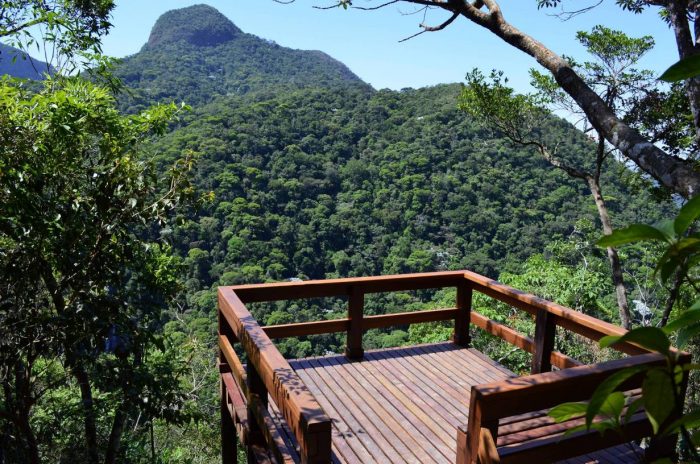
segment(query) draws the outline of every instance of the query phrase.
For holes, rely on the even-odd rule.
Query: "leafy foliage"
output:
[[[26,52],[30,46],[37,45],[39,40],[43,41],[43,47],[52,47],[55,55],[66,62],[60,65],[67,64],[70,71],[76,70],[76,59],[81,58],[91,62],[100,51],[102,37],[110,28],[109,16],[114,6],[114,0],[11,0],[3,2],[0,18],[0,37]]]
[[[185,174],[192,168],[192,158],[180,159],[166,175],[158,175],[153,164],[142,158],[142,145],[153,135],[162,134],[180,109],[173,105],[157,107],[138,115],[123,118],[115,108],[115,101],[106,90],[79,79],[47,80],[40,92],[33,94],[7,79],[0,82],[0,143],[6,148],[0,162],[0,297],[0,373],[4,388],[0,396],[0,424],[5,442],[1,446],[12,460],[33,462],[68,452],[77,460],[94,462],[99,441],[112,463],[116,457],[115,439],[120,437],[126,418],[145,417],[174,421],[186,419],[178,378],[184,361],[161,334],[165,306],[177,290],[176,263],[167,246],[146,239],[148,229],[158,230],[175,206],[193,193]],[[37,439],[36,433],[83,419],[86,432],[85,442],[75,441],[79,435],[59,445],[50,438]],[[52,406],[60,395],[75,406],[71,413]]]
[[[680,433],[689,445],[688,449],[694,461],[698,460],[696,434],[690,432],[698,427],[697,411],[684,412],[682,396],[687,380],[687,372],[698,369],[696,364],[681,364],[681,353],[671,347],[671,337],[675,335],[677,344],[682,347],[700,331],[700,299],[693,306],[682,312],[664,328],[652,327],[638,327],[621,336],[606,336],[598,342],[603,349],[620,342],[631,342],[661,354],[666,358],[666,365],[659,367],[640,366],[623,370],[609,377],[596,390],[587,404],[565,404],[554,409],[550,414],[559,421],[565,420],[569,410],[582,411],[585,407],[586,427],[601,428],[592,421],[601,412],[605,413],[603,405],[622,393],[617,390],[625,380],[637,375],[643,375],[641,400],[628,409],[643,407],[657,437]],[[672,221],[664,221],[654,225],[633,224],[599,240],[601,246],[619,245],[643,241],[662,242],[666,250],[659,260],[656,269],[662,280],[666,281],[675,272],[693,288],[697,288],[697,267],[700,250],[694,226],[700,215],[700,196],[696,196],[685,204]],[[619,418],[603,421],[604,427],[620,430],[623,423]],[[616,415],[622,417],[621,408]],[[626,419],[632,415],[628,411]]]

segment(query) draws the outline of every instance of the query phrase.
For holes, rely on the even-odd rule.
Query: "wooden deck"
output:
[[[359,464],[382,463],[450,464],[456,462],[456,429],[467,423],[469,412],[469,397],[472,386],[516,377],[514,373],[472,348],[466,349],[449,342],[400,348],[393,348],[365,352],[365,360],[352,362],[342,355],[309,358],[290,361],[290,365],[317,399],[332,421],[332,462],[337,463]],[[619,446],[562,462],[574,464],[589,463],[617,464],[635,462],[634,450],[628,446]],[[287,427],[283,437],[291,450],[297,448],[295,439]],[[274,405],[270,402],[272,415],[283,423]],[[509,435],[502,435],[501,440],[507,440]],[[298,454],[294,453],[297,462]]]
[[[599,463],[637,463],[642,451],[628,442],[650,436],[653,431],[644,411],[638,409],[622,424],[622,433],[581,430],[571,434],[564,433],[585,421],[578,416],[556,424],[546,413],[561,403],[588,400],[601,382],[626,369],[646,369],[667,364],[664,356],[625,340],[613,347],[628,357],[587,365],[555,349],[555,333],[564,329],[594,341],[609,335],[623,335],[624,329],[507,286],[469,271],[447,271],[432,273],[219,287],[219,338],[222,463],[236,463],[238,440],[246,449],[249,463],[367,464],[371,463],[516,464],[564,462],[568,464]],[[262,327],[247,309],[246,303],[339,296],[348,298],[348,317]],[[450,342],[365,352],[362,342],[365,330],[427,322],[452,320],[455,326]],[[364,314],[364,297],[368,293],[455,287],[455,307],[385,314]],[[346,332],[345,354],[287,361],[271,339]],[[471,347],[471,331],[482,330],[532,355],[531,374],[518,376]],[[476,291],[532,316],[535,322],[533,338],[472,309],[472,296]],[[676,436],[653,439],[646,453],[649,459],[674,455]],[[644,376],[638,373],[619,386],[629,403],[638,396]],[[688,353],[678,353],[679,364],[691,363]],[[234,348],[245,354],[246,366]]]

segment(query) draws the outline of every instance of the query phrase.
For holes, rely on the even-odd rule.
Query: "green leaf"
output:
[[[665,254],[659,259],[655,271],[659,276],[662,282],[666,283],[673,274],[680,264],[674,249],[670,247]]]
[[[622,413],[625,405],[625,394],[619,391],[615,391],[609,395],[601,406],[600,413],[610,418],[618,419]]]
[[[612,430],[617,428],[617,423],[614,421],[606,420],[593,423],[590,428],[597,431],[602,434],[608,430]]]
[[[632,330],[621,336],[607,336],[600,339],[599,344],[602,348],[606,348],[616,343],[625,342],[632,342],[654,351],[667,355],[670,347],[670,341],[662,329],[655,327],[640,327]]]
[[[646,369],[646,366],[637,366],[619,371],[606,378],[597,388],[590,399],[586,413],[586,424],[589,428],[594,418],[600,412],[601,408],[610,394],[614,392],[617,387],[631,377]]]
[[[642,224],[633,224],[625,228],[614,231],[612,234],[603,237],[596,243],[602,247],[612,247],[644,240],[654,240],[667,241],[666,235],[660,230],[653,226]]]
[[[693,55],[682,59],[671,66],[659,77],[659,79],[668,82],[675,82],[691,78],[700,75],[700,55]]]
[[[684,237],[677,242],[676,247],[679,252],[689,253],[690,252],[697,251],[700,247],[700,238],[692,237]]]
[[[566,421],[575,417],[583,416],[586,412],[588,404],[584,402],[571,402],[567,403],[564,403],[554,407],[547,414],[554,419],[557,423]]]
[[[663,220],[654,224],[652,227],[659,231],[665,236],[667,242],[671,242],[677,237],[675,231],[674,222],[670,220]]]
[[[680,314],[677,318],[667,324],[663,329],[665,333],[669,334],[685,327],[689,326],[694,323],[700,321],[700,309],[688,309]],[[692,307],[695,308],[697,303]]]
[[[627,408],[627,411],[625,412],[624,421],[625,424],[629,423],[633,415],[642,407],[644,403],[644,398],[640,397],[630,403]]]
[[[655,434],[658,433],[661,425],[669,416],[674,408],[673,399],[673,385],[667,372],[661,369],[652,369],[647,374],[642,386],[642,394],[645,410],[653,428]]]
[[[700,323],[697,323],[690,326],[683,327],[678,331],[678,335],[676,341],[676,345],[680,348],[684,347],[690,339],[699,334],[700,334]]]

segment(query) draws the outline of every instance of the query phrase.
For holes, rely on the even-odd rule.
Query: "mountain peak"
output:
[[[200,4],[184,8],[169,11],[160,16],[153,27],[146,47],[150,48],[159,45],[184,41],[192,45],[201,46],[215,46],[230,41],[243,32],[220,12],[211,6]]]

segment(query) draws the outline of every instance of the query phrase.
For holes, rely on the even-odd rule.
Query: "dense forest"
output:
[[[502,272],[520,272],[529,257],[543,253],[551,244],[590,240],[597,216],[583,185],[551,167],[532,150],[516,147],[457,109],[460,84],[396,91],[372,89],[353,78],[331,83],[323,79],[304,80],[302,88],[284,88],[273,94],[267,82],[255,88],[254,81],[265,81],[267,64],[231,58],[230,53],[239,53],[236,35],[225,44],[210,45],[220,51],[218,67],[227,62],[247,64],[247,91],[243,95],[213,96],[208,104],[201,89],[190,96],[193,109],[175,129],[151,147],[160,166],[167,166],[185,150],[199,155],[194,182],[200,190],[214,193],[211,203],[182,217],[182,223],[166,238],[179,253],[186,268],[188,305],[203,314],[210,314],[215,286],[264,281],[369,275],[467,268],[495,278]],[[616,225],[639,221],[652,221],[664,213],[648,192],[648,183],[613,159],[606,166],[604,180]],[[553,116],[543,120],[541,130],[571,163],[585,164],[594,147],[591,141],[565,121]],[[125,75],[153,73],[168,66],[157,42],[125,62]],[[292,58],[301,53],[274,46],[275,74],[280,81],[293,82],[299,68],[314,69]],[[167,46],[179,46],[179,60],[201,58],[202,46],[183,39]],[[208,7],[192,7],[178,12],[200,18],[191,23],[225,21]],[[315,72],[322,76],[329,73],[323,61]],[[229,72],[223,81],[236,82],[236,71]],[[607,294],[600,294],[601,306],[611,305]],[[163,25],[157,25],[152,35],[163,34]],[[163,98],[176,98],[166,86]],[[268,45],[261,39],[245,37],[264,46]],[[197,72],[186,66],[183,75]],[[322,354],[326,347],[319,346],[314,351]],[[142,104],[132,95],[127,100]]]
[[[603,319],[619,323],[606,252],[594,244],[600,236],[600,220],[585,184],[552,167],[534,148],[517,145],[483,121],[457,108],[464,85],[457,83],[417,89],[378,90],[363,82],[341,63],[321,52],[293,50],[244,32],[212,7],[200,5],[168,12],[157,21],[142,51],[119,62],[113,72],[124,86],[113,102],[130,122],[118,127],[148,126],[148,136],[138,136],[140,153],[150,168],[145,178],[164,176],[184,157],[191,169],[186,191],[202,200],[184,202],[166,227],[140,223],[124,229],[150,244],[146,252],[128,251],[156,269],[157,281],[138,286],[134,268],[118,276],[132,292],[165,286],[172,298],[149,297],[148,305],[161,307],[162,313],[135,312],[130,319],[111,321],[100,330],[109,343],[125,344],[115,328],[144,316],[150,330],[163,331],[156,357],[159,371],[143,382],[170,382],[182,391],[153,406],[137,405],[124,422],[124,437],[116,462],[212,462],[218,458],[218,375],[216,369],[216,289],[219,285],[462,269],[469,269]],[[667,191],[614,155],[605,160],[600,180],[615,229],[635,222],[652,223],[675,213],[677,203]],[[662,248],[636,245],[620,252],[630,301],[636,300],[635,325],[649,325],[658,322],[669,291],[653,274]],[[36,405],[41,455],[58,463],[86,457],[73,449],[82,438],[77,419],[62,433],[52,431],[61,423],[61,404],[77,409],[77,401],[68,399],[73,384]],[[567,121],[551,113],[540,118],[536,131],[570,165],[590,167],[597,143]],[[262,325],[340,317],[347,309],[341,299],[250,306]],[[367,314],[451,305],[454,290],[380,294],[367,299]],[[442,324],[422,324],[366,333],[366,349],[447,339],[451,328]],[[278,345],[288,358],[342,352],[344,336],[289,338]],[[517,372],[529,366],[528,354],[513,351],[492,337],[475,333],[474,345]],[[533,321],[516,316],[509,308],[480,297],[474,301],[480,312],[532,335]],[[588,362],[603,359],[610,355],[575,338],[560,338],[556,347]],[[168,122],[138,116],[154,104],[168,104]],[[108,390],[94,400],[103,410],[118,410],[117,394]],[[11,426],[0,421],[0,464],[3,446],[12,449]],[[96,428],[108,437],[109,425],[105,419]],[[161,372],[176,364],[180,369],[170,377]],[[126,196],[122,207],[135,207],[137,200]],[[690,298],[684,289],[678,300]]]

